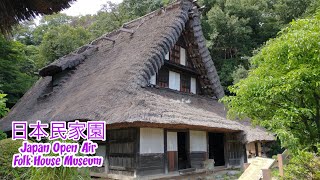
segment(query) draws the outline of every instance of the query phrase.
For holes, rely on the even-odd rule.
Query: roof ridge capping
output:
[[[91,42],[80,47],[74,51],[64,56],[57,59],[48,65],[39,70],[39,75],[43,77],[48,76],[52,76],[68,68],[73,68],[82,63],[87,57],[88,56],[92,54],[96,51],[98,50],[98,45],[101,40],[107,40],[112,41],[113,45],[114,44],[116,39],[112,38],[112,36],[117,35],[120,31],[137,22],[144,21],[147,19],[150,19],[155,16],[161,11],[164,11],[172,9],[181,6],[181,9],[186,9],[186,6],[191,6],[186,4],[187,3],[193,2],[190,0],[179,0],[177,1],[172,3],[167,6],[160,9],[158,9],[138,18],[135,19],[125,23],[119,28],[115,30],[102,35]]]

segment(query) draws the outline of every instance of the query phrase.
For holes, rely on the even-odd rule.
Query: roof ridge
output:
[[[189,0],[179,0],[177,1],[172,3],[165,7],[160,8],[145,15],[132,20],[123,24],[121,27],[110,32],[108,32],[95,39],[89,43],[82,46],[81,46],[74,51],[68,54],[57,59],[51,63],[39,70],[39,75],[43,77],[47,76],[51,76],[64,70],[67,68],[71,68],[76,66],[80,64],[80,62],[83,62],[87,57],[88,56],[92,55],[97,49],[98,51],[98,46],[101,40],[107,40],[112,41],[114,44],[117,38],[113,39],[111,37],[117,34],[122,30],[124,29],[121,28],[127,28],[128,26],[133,24],[139,21],[143,21],[144,22],[146,18],[150,19],[155,16],[164,11],[170,10],[179,7],[183,10],[188,9],[189,9],[189,3],[193,1]],[[68,61],[66,60],[67,56],[68,58],[73,57],[69,63],[67,61],[65,64],[59,65],[59,62],[64,61],[62,60]],[[79,57],[79,55],[84,55],[84,59],[83,57]],[[90,50],[91,48],[95,48],[94,50]],[[138,27],[140,26],[139,24]],[[133,33],[135,32],[130,32]]]
[[[169,10],[173,8],[176,8],[177,5],[180,5],[181,1],[182,0],[178,0],[178,1],[172,3],[167,6],[163,7],[162,7],[159,9],[153,11],[142,16],[132,20],[123,24],[122,27],[124,27],[128,26],[128,25],[143,19],[152,15],[154,15],[160,11],[161,11],[165,10],[163,11]]]

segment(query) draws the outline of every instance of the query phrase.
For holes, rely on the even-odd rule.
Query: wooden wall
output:
[[[119,129],[109,130],[107,133],[107,156],[106,160],[108,165],[107,172],[112,174],[135,175],[140,176],[156,174],[162,174],[178,170],[178,139],[177,132],[173,130],[165,130],[161,128],[126,128],[124,129]],[[202,131],[186,130],[188,137],[188,161],[192,168],[203,169],[203,163],[208,157],[208,150],[207,131]],[[227,133],[225,136],[224,150],[226,166],[240,166],[244,161],[245,157],[245,146],[237,139],[238,135],[235,133]],[[98,151],[102,155],[104,150],[102,146]]]
[[[239,137],[239,134],[237,133],[226,133],[225,138],[225,152],[226,166],[230,167],[231,166],[242,166],[246,158],[245,155],[245,148],[244,144],[242,144],[238,137]]]
[[[139,144],[138,133],[139,135],[139,129],[135,128],[126,128],[124,129],[120,129],[108,130],[107,133],[107,150],[108,172],[112,174],[134,175],[134,172],[136,168],[136,154],[138,153],[137,148]]]

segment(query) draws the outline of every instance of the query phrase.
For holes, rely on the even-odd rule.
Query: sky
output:
[[[101,9],[102,5],[107,3],[107,1],[112,1],[110,2],[119,4],[118,3],[122,2],[122,0],[77,0],[71,4],[71,7],[62,11],[62,13],[64,13],[71,16],[85,15],[89,14],[93,14],[97,13],[97,11]]]

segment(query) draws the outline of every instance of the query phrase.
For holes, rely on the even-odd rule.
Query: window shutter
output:
[[[186,66],[186,50],[184,48],[180,47],[180,64]]]
[[[165,60],[169,60],[170,55],[169,57],[169,51],[165,56]]]
[[[191,79],[191,83],[190,92],[194,94],[196,94],[196,79],[192,77]]]
[[[171,89],[180,91],[180,74],[172,71],[169,71],[169,88]]]

